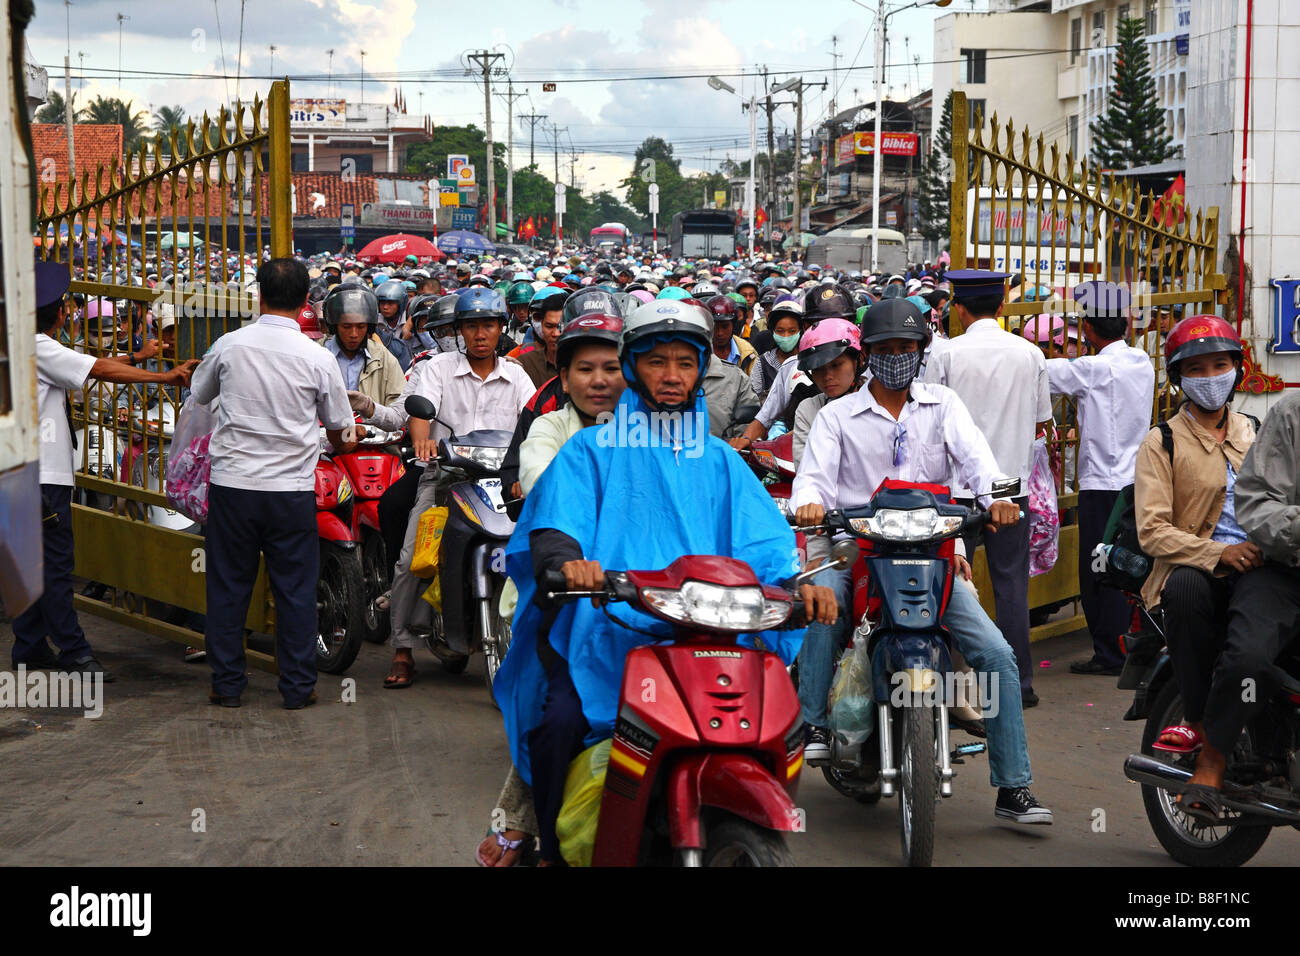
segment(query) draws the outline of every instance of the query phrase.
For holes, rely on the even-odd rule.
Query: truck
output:
[[[843,271],[857,270],[866,273],[872,272],[872,228],[842,227],[817,237],[806,250],[806,263]],[[908,265],[906,238],[897,230],[882,228],[878,232],[877,271],[887,275],[904,273]]]
[[[736,215],[733,211],[713,209],[704,209],[679,212],[672,219],[670,230],[670,256],[674,258],[707,259],[727,261],[734,257],[736,248]]]
[[[590,245],[594,248],[606,252],[619,247],[625,248],[631,244],[632,235],[627,226],[613,221],[593,228],[590,234]]]

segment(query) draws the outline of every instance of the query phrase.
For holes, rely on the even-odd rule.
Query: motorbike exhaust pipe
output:
[[[1156,787],[1175,794],[1183,794],[1193,773],[1188,769],[1172,765],[1143,754],[1131,754],[1125,761],[1124,768],[1125,776],[1135,782]],[[1279,806],[1260,799],[1243,799],[1224,793],[1221,798],[1224,807],[1245,815],[1264,818],[1275,823],[1300,824],[1300,811]]]

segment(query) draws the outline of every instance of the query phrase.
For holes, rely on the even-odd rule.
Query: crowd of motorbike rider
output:
[[[1148,429],[1156,380],[1148,355],[1125,345],[1138,314],[1118,287],[1096,282],[1087,290],[1029,288],[1020,278],[918,265],[896,275],[872,275],[772,257],[690,261],[634,247],[622,256],[574,247],[533,253],[378,265],[327,255],[307,257],[313,287],[299,327],[335,356],[360,424],[390,431],[407,428],[417,465],[386,493],[380,512],[393,569],[391,591],[378,600],[391,612],[393,658],[384,688],[411,687],[420,642],[409,626],[421,584],[410,568],[420,514],[446,501],[450,478],[435,464],[439,440],[490,428],[513,433],[502,471],[506,504],[519,523],[505,555],[519,596],[514,643],[496,685],[514,760],[499,805],[508,811],[477,850],[483,865],[514,865],[528,836],[539,836],[543,863],[560,863],[554,827],[568,762],[591,736],[608,735],[623,654],[643,639],[581,610],[557,633],[558,611],[539,597],[544,572],[561,571],[572,590],[599,589],[604,567],[661,566],[665,554],[708,553],[746,558],[766,583],[783,584],[802,568],[790,565],[790,530],[739,455],[757,441],[793,432],[795,522],[818,526],[827,510],[863,503],[886,477],[968,488],[999,532],[1024,519],[1015,503],[990,498],[992,484],[1015,469],[998,460],[961,397],[927,370],[947,347],[960,303],[964,321],[983,320],[1041,347],[1051,408],[1035,416],[1038,430],[1080,439],[1080,574],[1095,652],[1075,673],[1115,675],[1123,660],[1114,618],[1128,609],[1087,576],[1101,531],[1084,529],[1084,494],[1104,520],[1119,488],[1133,483],[1141,542],[1156,564],[1141,597],[1168,610],[1170,652],[1186,703],[1186,722],[1168,727],[1156,746],[1199,755],[1186,812],[1210,822],[1218,819],[1226,755],[1261,699],[1240,694],[1243,679],[1267,683],[1269,666],[1297,632],[1300,599],[1296,437],[1300,405],[1293,393],[1276,405],[1260,429],[1229,406],[1243,374],[1243,344],[1232,325],[1208,314],[1179,317],[1150,306],[1175,400],[1167,428]],[[1022,823],[1051,823],[1052,813],[1033,797],[1022,709],[1038,701],[1021,679],[1026,662],[966,588],[956,588],[945,621],[970,666],[997,674],[1003,707],[978,729],[988,740],[996,816]],[[831,568],[800,588],[809,616],[798,669],[806,761],[815,767],[829,755],[826,703],[833,657],[844,644],[852,607],[847,570]],[[164,311],[91,300],[64,333],[70,339],[129,351],[132,364],[153,361],[175,320]],[[708,425],[705,455],[683,455],[681,434],[651,448],[606,448],[593,436],[597,422],[616,411],[695,413]],[[1023,324],[1003,314],[1002,301],[1053,297],[1077,303]],[[437,411],[432,421],[410,416],[406,399],[427,398]],[[137,264],[144,287],[184,281]],[[808,566],[825,560],[827,537],[815,535]]]

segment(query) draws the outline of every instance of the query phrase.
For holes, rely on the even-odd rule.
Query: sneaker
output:
[[[810,766],[820,766],[829,762],[831,756],[830,749],[830,735],[828,729],[805,724],[804,761]]]
[[[114,682],[115,678],[110,672],[106,670],[98,660],[91,656],[76,661],[66,666],[68,671],[91,675],[96,674],[102,675],[102,680],[106,683]]]
[[[1105,663],[1095,656],[1087,660],[1071,662],[1069,669],[1072,674],[1078,674],[1108,676],[1119,676],[1122,671],[1122,666]]]
[[[184,661],[188,663],[191,662],[203,661],[206,657],[206,651],[203,649],[186,645],[184,652]]]
[[[1052,811],[1037,802],[1027,787],[1011,788],[999,788],[995,809],[995,816],[1023,824],[1051,825],[1053,821]]]

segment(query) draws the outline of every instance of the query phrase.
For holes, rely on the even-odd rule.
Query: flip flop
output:
[[[1218,789],[1202,784],[1190,784],[1185,789],[1177,805],[1184,813],[1205,825],[1216,825],[1222,822],[1221,817],[1222,806],[1221,793]]]
[[[400,689],[412,685],[415,672],[414,663],[402,660],[394,660],[391,666],[389,674],[385,677],[383,685],[385,689]]]
[[[502,831],[489,831],[489,835],[495,835],[498,845],[502,850],[502,859],[507,852],[519,849],[524,842],[525,837],[514,840],[507,840]],[[481,867],[494,868],[498,864],[489,861],[482,855],[482,844],[476,850],[476,860]],[[511,865],[517,865],[518,859],[516,863]]]
[[[1184,754],[1196,753],[1201,749],[1203,741],[1201,735],[1193,728],[1183,725],[1173,725],[1162,730],[1156,741],[1152,745],[1153,749],[1165,752]],[[1181,738],[1184,743],[1178,744],[1161,743],[1159,738],[1168,735],[1173,735]]]

